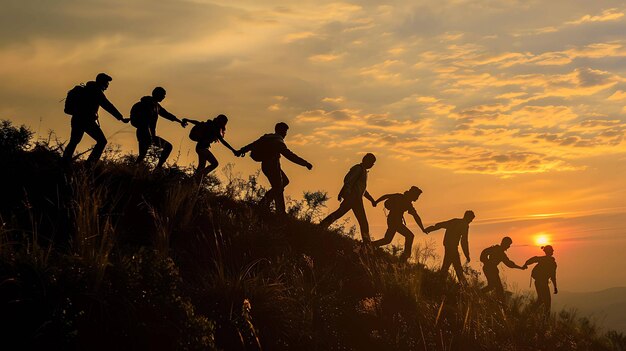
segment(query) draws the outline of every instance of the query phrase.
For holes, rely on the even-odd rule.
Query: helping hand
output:
[[[183,118],[180,122],[181,125],[184,129],[188,124],[188,123],[187,119]]]
[[[122,122],[127,124],[128,123],[129,123],[131,119],[129,118],[123,118],[119,121],[123,121]]]
[[[375,200],[371,200],[372,206],[375,207],[377,206],[377,202]]]

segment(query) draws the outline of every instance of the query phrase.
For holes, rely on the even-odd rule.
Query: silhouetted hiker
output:
[[[238,152],[224,139],[228,119],[226,115],[221,114],[216,117],[203,122],[184,118],[183,123],[189,122],[195,125],[190,131],[189,138],[193,141],[197,142],[195,149],[198,155],[198,167],[195,174],[201,179],[205,175],[209,173],[218,167],[219,163],[217,159],[209,149],[211,144],[218,141],[233,152],[234,156],[239,156]],[[208,161],[209,165],[205,166]]]
[[[132,106],[130,113],[130,121],[133,126],[137,128],[136,133],[138,143],[139,151],[136,163],[142,163],[150,146],[154,145],[162,149],[157,166],[158,169],[163,165],[169,156],[173,148],[171,143],[156,135],[156,127],[159,115],[171,121],[179,122],[184,129],[187,123],[179,119],[174,115],[165,110],[160,104],[164,99],[166,95],[166,90],[161,87],[156,87],[152,92],[151,96],[145,96]]]
[[[427,233],[444,228],[446,229],[443,242],[445,250],[441,273],[446,275],[451,264],[454,268],[460,283],[466,283],[462,267],[458,250],[459,243],[460,243],[468,264],[470,260],[468,239],[469,225],[475,217],[474,212],[469,210],[464,213],[463,218],[456,218],[427,227],[424,231]]]
[[[344,178],[344,184],[339,193],[338,198],[341,203],[338,209],[330,214],[319,223],[322,227],[326,228],[349,211],[352,210],[359,224],[363,242],[370,242],[369,227],[363,203],[363,197],[369,200],[376,207],[376,202],[366,189],[367,185],[367,174],[369,169],[372,168],[376,160],[375,156],[369,152],[362,158],[362,162],[352,167]]]
[[[555,258],[553,256],[554,250],[551,245],[547,245],[540,248],[545,252],[545,256],[536,256],[529,259],[525,262],[524,267],[532,264],[536,264],[531,273],[531,277],[535,280],[535,286],[537,294],[537,305],[545,309],[546,314],[549,314],[551,309],[551,296],[549,286],[549,280],[552,281],[554,288],[554,294],[558,293],[556,277],[556,270],[557,266]]]
[[[374,206],[381,201],[386,200],[384,206],[389,212],[387,216],[387,230],[383,238],[372,242],[374,246],[381,246],[391,243],[396,232],[405,237],[404,251],[399,259],[406,261],[411,256],[412,244],[414,239],[414,235],[405,224],[403,214],[407,212],[412,215],[415,221],[422,231],[426,233],[420,217],[414,207],[412,203],[420,197],[422,190],[415,186],[413,186],[402,194],[398,193],[384,195],[375,201]]]
[[[298,156],[287,148],[284,139],[289,128],[286,123],[280,122],[275,125],[275,133],[264,135],[252,143],[242,148],[238,152],[239,155],[243,155],[250,150],[252,159],[261,163],[261,170],[270,183],[271,187],[266,193],[261,201],[261,205],[269,205],[273,199],[275,203],[277,213],[282,215],[286,213],[284,197],[284,188],[289,184],[289,180],[281,168],[280,161],[281,154],[290,161],[311,170],[313,166],[312,164]]]
[[[506,252],[510,247],[512,243],[512,239],[509,237],[504,237],[499,245],[494,245],[483,250],[480,256],[480,261],[484,264],[483,269],[488,285],[481,290],[484,292],[495,290],[496,294],[499,299],[504,299],[504,288],[501,280],[499,274],[498,266],[501,262],[510,268],[525,269],[525,268],[516,264],[507,257]]]
[[[99,124],[98,117],[98,111],[100,106],[120,121],[128,123],[130,119],[125,119],[122,115],[106,97],[104,91],[107,89],[112,78],[104,73],[97,74],[96,81],[90,81],[84,85],[78,85],[69,91],[65,103],[65,107],[64,111],[72,116],[71,123],[71,136],[63,154],[63,160],[67,165],[71,162],[74,151],[86,132],[96,143],[87,160],[87,165],[92,165],[99,160],[107,144],[107,140]]]

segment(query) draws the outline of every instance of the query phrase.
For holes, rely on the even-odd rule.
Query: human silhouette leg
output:
[[[488,266],[483,267],[483,271],[487,280],[487,285],[480,290],[484,293],[494,290],[498,298],[502,299],[504,296],[504,290],[502,282],[499,275],[498,267],[492,268]]]
[[[451,263],[454,269],[457,276],[458,281],[461,283],[466,283],[466,280],[464,276],[463,269],[461,263],[460,256],[458,252],[458,248],[454,247],[455,248],[450,248],[446,247],[446,255],[450,257],[451,261]],[[450,252],[449,256],[447,251],[451,251]]]
[[[201,175],[205,175],[210,173],[214,170],[219,166],[219,162],[209,149],[204,149],[201,153],[201,155],[203,167],[200,171]],[[208,161],[208,166],[204,167],[204,166]]]
[[[218,167],[219,163],[218,161],[208,148],[202,148],[196,147],[196,151],[198,155],[199,159],[198,167],[196,171],[196,175],[200,178],[207,174],[211,172]],[[206,165],[208,161],[209,165],[207,167]]]
[[[286,213],[285,209],[284,194],[284,188],[290,181],[280,168],[280,162],[266,161],[266,162],[262,162],[261,169],[263,173],[267,178],[270,184],[270,188],[261,200],[261,205],[269,205],[273,200],[275,204],[277,212],[281,214]]]
[[[86,162],[88,165],[92,165],[96,163],[100,158],[108,142],[102,130],[95,120],[86,125],[85,129],[85,133],[95,140],[96,142]]]
[[[138,164],[143,162],[151,144],[152,140],[149,130],[146,128],[138,128],[136,131],[136,135],[138,142],[138,156],[136,162]]]
[[[331,213],[320,222],[320,226],[324,228],[328,228],[331,224],[346,214],[352,207],[348,200],[347,199],[343,199],[343,200],[340,204],[338,209]]]
[[[363,203],[362,196],[357,199],[352,199],[352,204],[351,208],[359,224],[361,234],[363,242],[369,243],[371,240],[369,233],[369,226],[366,214]]]
[[[284,191],[285,187],[289,184],[289,180],[285,173],[281,170],[280,173],[280,186],[274,194],[275,198],[276,209],[279,214],[285,214],[286,212],[286,208],[284,196]]]
[[[374,241],[371,243],[375,246],[381,246],[386,245],[391,243],[397,231],[399,226],[402,225],[402,217],[390,213],[387,219],[387,225],[388,227],[383,238]]]
[[[405,224],[400,224],[398,228],[398,233],[404,236],[405,237],[405,241],[404,250],[401,256],[400,257],[401,259],[406,261],[407,259],[411,257],[412,251],[412,244],[414,239],[414,235]]]
[[[63,156],[63,161],[68,164],[71,162],[74,153],[77,146],[81,141],[85,131],[83,124],[80,121],[78,116],[73,116],[71,122],[71,134],[70,139],[64,151]]]
[[[549,285],[547,280],[545,281],[539,280],[535,280],[535,286],[537,294],[537,305],[544,310],[544,313],[549,314],[551,309],[551,298]]]
[[[172,144],[160,137],[156,136],[152,138],[152,143],[158,147],[162,148],[158,163],[156,167],[158,168],[162,167],[171,153],[173,149]],[[218,163],[216,158],[211,153],[212,159],[211,161],[210,157],[206,158],[210,160],[209,162],[215,162],[216,164],[215,166],[216,168]]]

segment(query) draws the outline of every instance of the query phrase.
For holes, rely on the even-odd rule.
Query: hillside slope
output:
[[[14,140],[15,148],[1,145],[0,204],[0,347],[4,350],[45,349],[134,350],[259,350],[624,350],[626,338],[620,334],[600,335],[592,323],[569,312],[561,312],[546,319],[540,317],[524,296],[512,296],[505,305],[479,293],[480,284],[478,272],[469,272],[471,285],[461,289],[451,277],[443,277],[418,264],[402,264],[389,252],[367,248],[340,232],[323,230],[311,222],[325,197],[320,194],[308,194],[305,200],[292,204],[290,218],[276,218],[254,205],[263,192],[253,176],[246,180],[232,178],[225,184],[212,177],[198,186],[186,170],[174,167],[159,171],[132,165],[128,158],[112,154],[93,170],[84,169],[80,160],[70,169],[61,169],[58,150],[47,145],[34,146]]]

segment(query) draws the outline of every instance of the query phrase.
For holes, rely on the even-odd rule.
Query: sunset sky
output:
[[[415,205],[426,225],[459,216],[468,208],[478,215],[470,230],[470,245],[474,268],[479,268],[479,252],[509,234],[514,242],[508,256],[520,264],[533,255],[542,255],[537,240],[542,235],[555,247],[560,290],[593,291],[626,284],[626,266],[623,259],[626,242],[626,141],[626,4],[622,1],[590,0],[461,0],[328,2],[324,1],[194,0],[68,0],[46,1],[3,0],[0,15],[0,118],[27,125],[43,139],[52,129],[61,140],[69,138],[69,117],[63,114],[63,99],[70,88],[104,71],[114,77],[106,96],[126,115],[133,103],[159,85],[169,91],[163,106],[178,116],[203,119],[223,113],[230,117],[226,138],[237,149],[272,129],[275,122],[284,121],[292,126],[286,141],[292,150],[315,165],[312,172],[284,161],[284,169],[292,181],[286,193],[298,199],[304,190],[328,190],[332,209],[345,172],[367,152],[374,152],[379,159],[370,173],[369,190],[374,197],[418,185],[425,192]],[[197,162],[187,130],[166,120],[159,121],[158,133],[173,143],[181,164]],[[100,122],[111,144],[119,144],[125,152],[138,152],[133,128],[101,112]],[[222,165],[234,162],[236,171],[245,176],[260,168],[251,158],[237,159],[223,146],[212,147]],[[386,218],[381,207],[367,207],[374,239],[382,237]],[[528,289],[529,272],[503,269],[505,277],[519,289]],[[416,233],[416,245],[431,241],[441,248],[442,231],[425,237],[407,215],[408,226]],[[78,150],[89,148],[93,141],[85,136]]]

